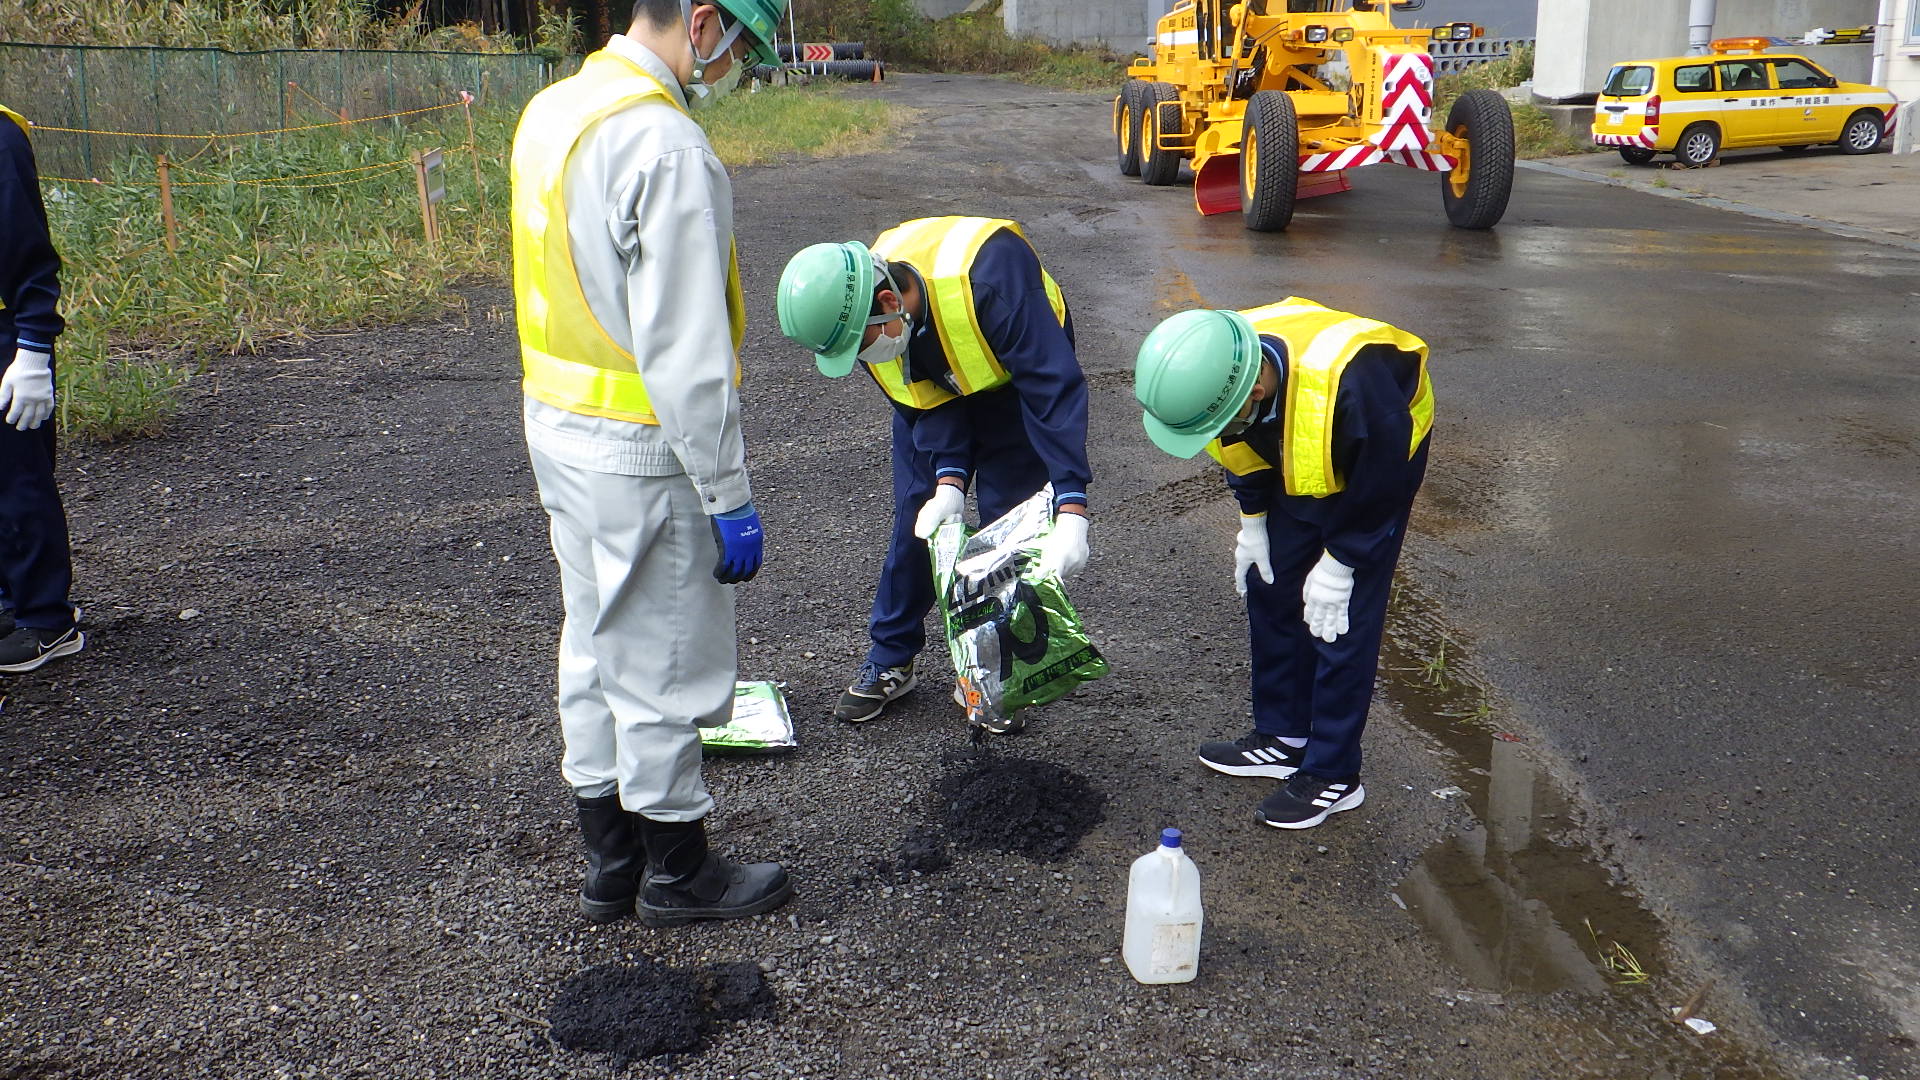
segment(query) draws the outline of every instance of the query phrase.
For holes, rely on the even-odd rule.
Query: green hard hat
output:
[[[743,27],[743,33],[749,40],[752,62],[759,65],[778,66],[780,61],[773,43],[786,7],[784,0],[701,0],[701,2],[712,2],[732,16]]]
[[[788,338],[814,352],[818,371],[830,377],[843,377],[853,370],[869,318],[877,279],[874,255],[863,243],[849,242],[813,244],[794,255],[785,267],[778,287],[776,305],[781,332]]]
[[[1165,320],[1148,335],[1136,355],[1135,397],[1145,411],[1143,421],[1148,434],[1157,446],[1175,457],[1190,458],[1197,454],[1229,424],[1245,404],[1259,376],[1261,356],[1259,337],[1250,322],[1238,312],[1200,309],[1181,312]]]

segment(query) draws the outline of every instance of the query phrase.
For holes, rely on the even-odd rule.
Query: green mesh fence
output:
[[[107,132],[197,135],[260,131],[346,119],[357,119],[447,104],[463,90],[474,93],[478,107],[519,109],[535,92],[577,68],[578,57],[554,66],[538,55],[408,51],[278,50],[256,52],[152,47],[98,47],[0,43],[0,101],[40,126]],[[35,152],[43,175],[89,177],[109,172],[117,159],[176,151],[175,140],[49,131],[35,138]]]

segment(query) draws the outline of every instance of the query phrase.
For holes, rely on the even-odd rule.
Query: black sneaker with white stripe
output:
[[[1199,760],[1209,768],[1228,775],[1269,777],[1279,779],[1291,777],[1297,770],[1304,755],[1304,748],[1290,747],[1274,736],[1265,735],[1255,731],[1233,741],[1214,741],[1201,744],[1198,753]]]
[[[879,716],[888,704],[912,690],[917,682],[911,660],[902,667],[885,667],[870,660],[863,663],[855,679],[836,705],[833,715],[838,719],[851,722],[864,722]]]
[[[1306,774],[1296,774],[1279,790],[1262,802],[1258,811],[1259,818],[1267,824],[1281,829],[1305,829],[1319,825],[1331,814],[1356,808],[1365,801],[1365,790],[1357,777],[1344,780],[1331,780]]]

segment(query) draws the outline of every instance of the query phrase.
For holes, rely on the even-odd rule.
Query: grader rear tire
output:
[[[1181,136],[1184,130],[1182,113],[1178,105],[1179,91],[1168,83],[1146,83],[1141,97],[1140,148],[1142,163],[1140,174],[1144,183],[1153,186],[1168,186],[1177,180],[1184,155],[1181,150],[1161,147],[1159,143],[1164,135]]]
[[[1507,102],[1495,90],[1475,89],[1462,94],[1451,106],[1445,128],[1454,135],[1465,140],[1467,148],[1458,165],[1440,178],[1444,209],[1451,224],[1464,229],[1487,229],[1499,222],[1510,200],[1514,171],[1515,143],[1512,114]]]
[[[1145,83],[1137,79],[1128,79],[1115,102],[1114,125],[1116,138],[1118,171],[1124,176],[1139,176],[1142,164],[1139,145],[1140,113],[1139,103]]]
[[[1299,136],[1297,116],[1291,97],[1280,91],[1257,91],[1248,101],[1242,130],[1241,169],[1241,207],[1246,229],[1257,231],[1280,231],[1288,228],[1297,200],[1299,169]]]

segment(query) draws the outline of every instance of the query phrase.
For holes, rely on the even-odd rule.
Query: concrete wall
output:
[[[924,17],[937,19],[960,13],[970,6],[973,0],[914,0],[915,9]]]
[[[1103,44],[1124,55],[1143,50],[1152,33],[1153,21],[1172,4],[1157,4],[1149,0],[1003,0],[1002,13],[1006,29],[1010,34],[1036,37],[1058,44]]]
[[[1885,84],[1903,104],[1898,131],[1894,145],[1897,152],[1920,151],[1920,139],[1916,139],[1916,126],[1920,124],[1920,95],[1920,0],[1893,0],[1893,24],[1885,45],[1886,59]]]
[[[1597,93],[1610,66],[1623,59],[1680,55],[1686,53],[1688,5],[1684,0],[1541,0],[1538,12],[1537,45],[1534,86],[1536,96],[1549,101],[1577,100]],[[1870,25],[1877,15],[1877,0],[1718,0],[1714,30],[1715,37],[1752,36],[1800,37],[1811,29]]]

